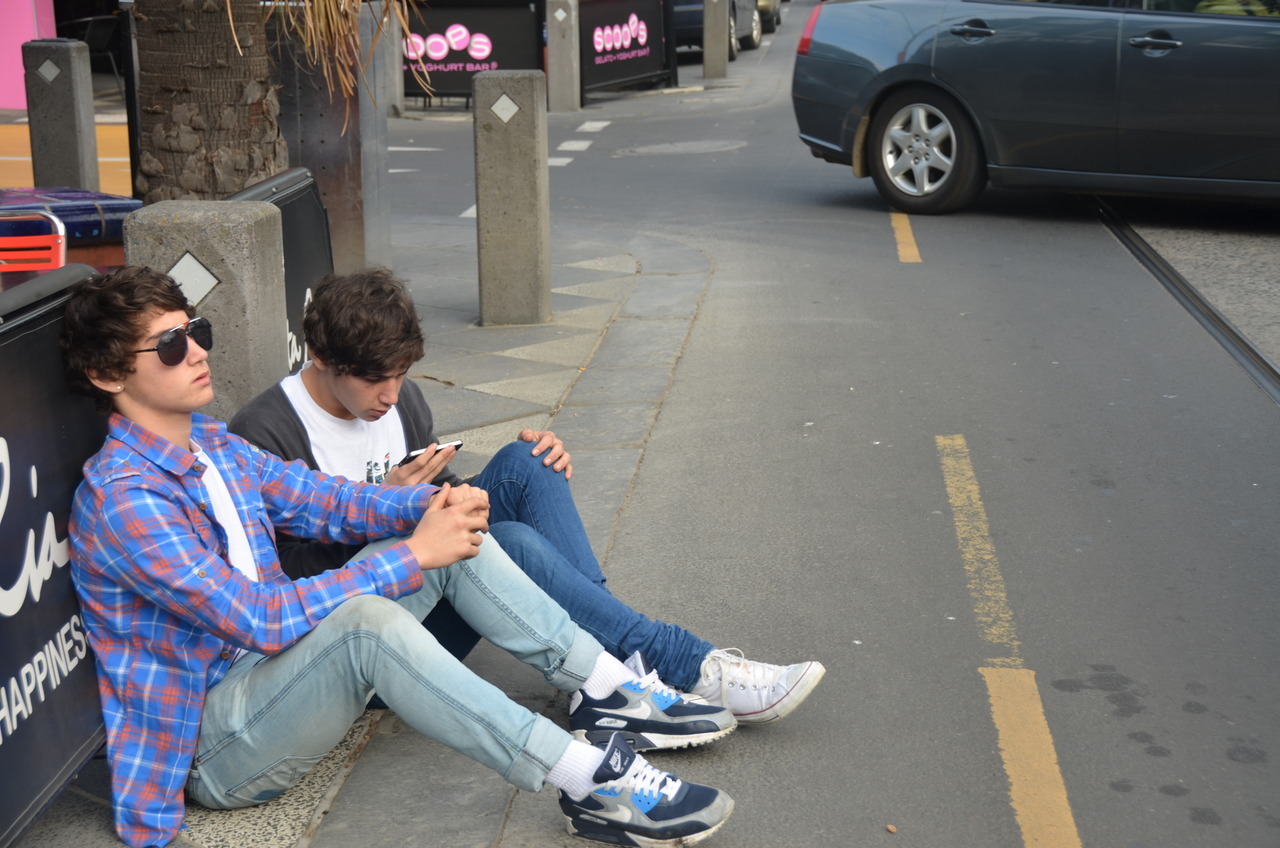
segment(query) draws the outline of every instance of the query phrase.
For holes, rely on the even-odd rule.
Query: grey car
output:
[[[912,213],[945,213],[968,206],[986,186],[1077,191],[1280,199],[1280,0],[1083,0],[1079,2],[1028,2],[1024,0],[830,0],[814,9],[803,32],[795,63],[792,98],[801,138],[816,156],[872,178],[880,193],[891,206]]]
[[[754,0],[729,0],[729,57],[731,61],[737,58],[740,49],[752,50],[760,47],[762,40],[763,22]],[[674,5],[674,32],[677,46],[702,48],[704,3],[696,0],[678,0]]]
[[[763,32],[768,33],[773,33],[781,26],[782,18],[782,0],[757,0],[757,10],[761,19]]]

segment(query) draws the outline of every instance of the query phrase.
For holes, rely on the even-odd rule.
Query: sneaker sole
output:
[[[761,724],[770,723],[784,718],[800,706],[812,692],[825,675],[825,667],[819,662],[813,661],[804,675],[787,693],[782,699],[767,709],[755,713],[743,714],[734,714],[740,724]]]
[[[672,750],[700,746],[725,737],[736,729],[735,725],[718,731],[698,734],[672,735],[651,733],[645,734],[635,733],[624,729],[593,730],[589,731],[579,730],[572,731],[574,736],[594,746],[608,742],[614,732],[619,732],[635,752],[659,750]]]
[[[721,820],[705,830],[692,834],[666,839],[648,837],[603,823],[565,816],[567,831],[569,835],[587,840],[634,848],[677,848],[698,843],[714,834],[728,819],[733,810],[733,802],[730,798],[728,808]]]

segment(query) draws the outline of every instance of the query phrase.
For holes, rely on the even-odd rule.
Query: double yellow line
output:
[[[982,636],[995,650],[979,670],[986,684],[1004,768],[1010,783],[1010,799],[1025,845],[1040,848],[1080,848],[1081,844],[1033,671],[1025,667],[1005,584],[990,534],[988,520],[966,441],[962,435],[936,436],[938,453],[975,614]]]

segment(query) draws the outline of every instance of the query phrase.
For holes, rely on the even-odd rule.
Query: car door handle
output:
[[[1129,45],[1135,48],[1151,50],[1169,50],[1179,48],[1183,46],[1183,42],[1167,37],[1159,37],[1149,35],[1145,36],[1133,37],[1128,40]]]
[[[967,22],[963,24],[952,26],[949,31],[952,34],[960,36],[967,40],[974,40],[994,36],[997,31],[987,26],[984,21],[977,20]]]

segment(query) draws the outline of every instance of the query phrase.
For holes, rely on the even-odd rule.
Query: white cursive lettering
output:
[[[0,616],[11,617],[19,613],[25,602],[25,597],[29,594],[33,602],[39,603],[42,586],[52,575],[55,567],[65,567],[69,561],[69,548],[67,539],[58,539],[53,513],[47,512],[38,545],[35,529],[27,529],[22,569],[15,583],[9,588],[0,588]],[[7,440],[0,436],[0,474],[4,478],[0,482],[0,526],[1,528],[11,492],[12,468]],[[34,466],[31,470],[31,487],[34,498],[37,482],[36,470]]]

